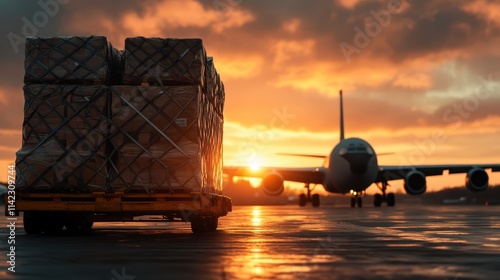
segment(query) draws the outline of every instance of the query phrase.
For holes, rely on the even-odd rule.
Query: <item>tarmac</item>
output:
[[[500,279],[500,206],[441,206],[397,205],[393,208],[384,207],[376,208],[371,207],[359,208],[324,206],[317,208],[289,205],[285,206],[235,206],[229,215],[219,219],[219,230],[199,235],[192,234],[189,223],[139,222],[96,223],[91,234],[26,235],[22,227],[22,216],[15,223],[14,245],[7,243],[13,234],[9,229],[10,221],[3,215],[0,220],[0,279],[91,279],[124,280],[159,279]],[[8,270],[11,251],[10,246],[15,246],[15,273]]]

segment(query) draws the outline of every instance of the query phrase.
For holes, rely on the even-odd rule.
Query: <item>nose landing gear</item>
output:
[[[311,191],[314,190],[314,189],[316,185],[311,189],[309,184],[305,184],[304,188],[308,189],[307,190],[307,196],[304,194],[300,194],[299,199],[299,206],[304,207],[307,203],[309,201],[311,202],[313,207],[319,207],[320,203],[320,198],[319,194],[313,194],[311,197]]]
[[[378,183],[377,185],[382,192],[382,194],[375,194],[373,203],[375,207],[380,207],[383,202],[386,202],[389,207],[394,207],[395,205],[395,197],[394,193],[390,193],[386,194],[386,191],[388,184],[387,182],[382,182],[381,185],[382,183],[381,187]]]
[[[352,196],[351,201],[351,207],[353,208],[357,205],[360,209],[362,206],[362,197],[364,196],[364,192],[357,192],[353,190],[350,191],[350,192]]]

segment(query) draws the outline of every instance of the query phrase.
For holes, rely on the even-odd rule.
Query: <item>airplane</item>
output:
[[[387,165],[379,165],[377,159],[381,154],[376,154],[372,146],[365,140],[358,138],[344,138],[344,124],[342,90],[340,90],[340,140],[328,156],[300,154],[280,154],[284,155],[323,158],[325,163],[320,167],[297,168],[264,167],[255,172],[252,168],[231,166],[223,168],[225,174],[231,178],[236,177],[255,177],[262,178],[261,187],[267,195],[280,195],[284,190],[284,181],[288,181],[304,183],[308,193],[299,195],[299,205],[304,206],[310,201],[313,207],[320,207],[320,198],[318,194],[311,195],[310,185],[323,185],[324,189],[330,193],[351,194],[351,207],[362,207],[365,190],[374,183],[378,186],[381,192],[374,195],[373,203],[375,207],[380,207],[384,202],[390,207],[395,206],[395,193],[386,193],[389,181],[403,179],[406,193],[412,195],[419,195],[424,193],[427,187],[426,176],[442,175],[446,169],[449,174],[466,173],[465,187],[473,192],[483,191],[488,188],[489,177],[485,169],[489,169],[493,172],[500,171],[500,164],[458,164],[401,166]]]

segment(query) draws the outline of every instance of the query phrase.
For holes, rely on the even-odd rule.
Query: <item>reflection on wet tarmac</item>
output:
[[[262,220],[260,216],[261,212],[261,211],[259,206],[254,206],[252,212],[252,224],[255,228],[255,226],[260,226]]]
[[[233,212],[220,220],[219,231],[202,235],[192,235],[188,223],[164,223],[160,221],[151,223],[136,221],[129,223],[97,223],[94,232],[88,236],[73,236],[66,234],[55,236],[27,236],[19,230],[16,243],[20,253],[16,265],[18,271],[12,279],[66,278],[79,279],[112,279],[111,270],[125,267],[128,274],[136,279],[363,279],[367,278],[414,279],[428,278],[437,279],[494,279],[500,272],[500,224],[496,221],[500,208],[486,207],[429,207],[425,206],[386,208],[369,208],[357,209],[333,207],[303,208],[292,206],[235,206]],[[6,257],[3,253],[0,258],[2,272],[0,278],[5,277]],[[7,221],[2,216],[2,235],[6,232]],[[5,243],[1,243],[2,251],[7,248]]]

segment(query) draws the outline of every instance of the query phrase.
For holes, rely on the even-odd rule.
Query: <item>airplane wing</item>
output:
[[[273,172],[277,172],[282,176],[285,181],[290,181],[307,183],[314,184],[322,184],[324,181],[326,171],[324,167],[298,168],[285,168],[263,167],[255,171],[248,167],[223,167],[224,173],[230,176],[253,177],[262,178],[269,174]]]
[[[379,166],[379,172],[375,182],[381,182],[393,180],[404,179],[407,174],[411,171],[417,171],[422,172],[426,176],[432,176],[441,175],[447,170],[449,174],[467,173],[470,170],[476,167],[483,169],[491,169],[493,172],[500,171],[500,164],[451,164],[447,165],[426,165],[404,166]]]

